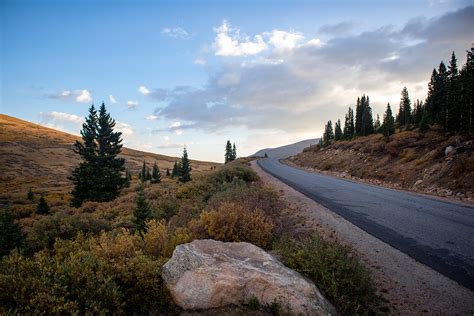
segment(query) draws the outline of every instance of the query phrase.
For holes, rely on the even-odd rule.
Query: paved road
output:
[[[474,207],[450,203],[419,195],[353,182],[319,174],[309,172],[288,166],[279,162],[277,158],[266,158],[258,161],[259,166],[267,172],[371,234],[464,286],[474,291]]]

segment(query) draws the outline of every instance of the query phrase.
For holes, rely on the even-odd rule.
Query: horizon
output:
[[[122,134],[124,147],[171,156],[180,156],[185,145],[192,160],[223,162],[226,140],[236,143],[238,156],[248,156],[264,148],[271,148],[320,137],[327,121],[343,120],[349,106],[354,107],[357,97],[364,94],[370,96],[374,116],[382,115],[388,101],[396,113],[402,88],[407,87],[412,101],[425,99],[431,72],[442,60],[446,63],[454,50],[459,66],[465,63],[466,51],[472,43],[472,26],[474,7],[467,1],[363,1],[356,4],[345,1],[327,2],[289,1],[232,2],[205,1],[189,4],[184,1],[169,2],[93,1],[2,1],[2,56],[1,113],[72,134],[78,135],[90,104],[100,105],[104,101]]]

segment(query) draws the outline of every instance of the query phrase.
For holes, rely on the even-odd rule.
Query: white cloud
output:
[[[84,120],[82,117],[73,114],[62,112],[52,111],[54,112],[41,112],[38,114],[40,118],[39,124],[69,133],[77,135],[81,128],[82,124]]]
[[[134,131],[131,125],[123,122],[116,121],[115,129],[123,134],[123,135],[128,136],[133,135],[134,133]]]
[[[198,58],[194,60],[194,64],[204,66],[208,63],[207,62],[205,59]]]
[[[66,97],[70,96],[71,94],[72,93],[68,90],[66,90],[62,92],[61,95],[61,96]]]
[[[173,28],[166,28],[162,29],[161,34],[163,34],[176,39],[186,39],[190,38],[190,36],[188,32],[182,28],[180,27],[177,27]]]
[[[40,112],[39,115],[43,118],[48,118],[53,120],[66,122],[70,122],[78,124],[83,124],[81,123],[85,120],[83,118],[76,115],[62,112],[58,112],[54,111],[49,113]]]
[[[173,128],[177,128],[181,126],[181,122],[175,122],[173,123],[168,127]]]
[[[305,37],[298,33],[289,32],[278,30],[273,30],[270,37],[269,42],[271,44],[278,50],[290,50],[296,47],[298,42],[304,38]]]
[[[138,102],[137,101],[133,101],[129,100],[128,102],[127,100],[127,106],[130,110],[131,109],[135,108],[138,104]]]
[[[148,90],[144,85],[143,87],[143,85],[139,87],[138,90],[141,93],[146,96],[150,94],[149,88]]]
[[[318,47],[323,45],[323,42],[319,39],[314,38],[310,40],[305,44],[311,46],[316,46]]]
[[[112,104],[116,104],[117,102],[114,96],[110,94],[109,96],[109,100]]]
[[[246,37],[241,41],[240,34],[240,30],[231,28],[231,26],[225,19],[221,26],[213,30],[217,33],[212,47],[215,49],[215,55],[220,56],[242,56],[255,55],[261,52],[267,48],[267,44],[264,42],[262,35],[255,35],[253,41]]]
[[[154,115],[150,115],[146,117],[146,120],[153,121],[158,119],[158,116]]]
[[[87,103],[92,101],[91,93],[88,90],[84,89],[83,89],[75,98],[77,102],[83,103]]]

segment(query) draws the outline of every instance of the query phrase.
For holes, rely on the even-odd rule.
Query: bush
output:
[[[343,246],[337,243],[326,241],[316,236],[312,236],[298,240],[290,239],[285,237],[280,239],[275,245],[275,249],[281,254],[286,265],[310,278],[334,305],[338,307],[338,311],[342,314],[363,314],[372,313],[373,304],[377,301],[377,297],[375,293],[375,288],[368,271],[361,265],[356,257],[352,255],[349,247]]]
[[[199,220],[191,222],[191,229],[198,237],[205,238],[211,238],[217,240],[231,242],[237,242],[244,241],[249,242],[264,248],[268,248],[272,238],[273,225],[260,209],[248,209],[240,205],[232,203],[222,203],[218,209],[211,211],[202,213]]]

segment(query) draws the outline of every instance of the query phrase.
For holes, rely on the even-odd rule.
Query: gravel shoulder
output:
[[[257,165],[256,161],[252,161],[251,166],[256,171],[263,181],[281,193],[295,212],[305,221],[305,226],[310,227],[325,236],[336,237],[340,242],[352,246],[359,256],[364,265],[372,272],[379,294],[387,300],[393,314],[414,315],[427,314],[472,315],[474,311],[474,293],[468,289],[415,260],[407,255],[379,240],[328,209],[324,207],[265,172]]]

